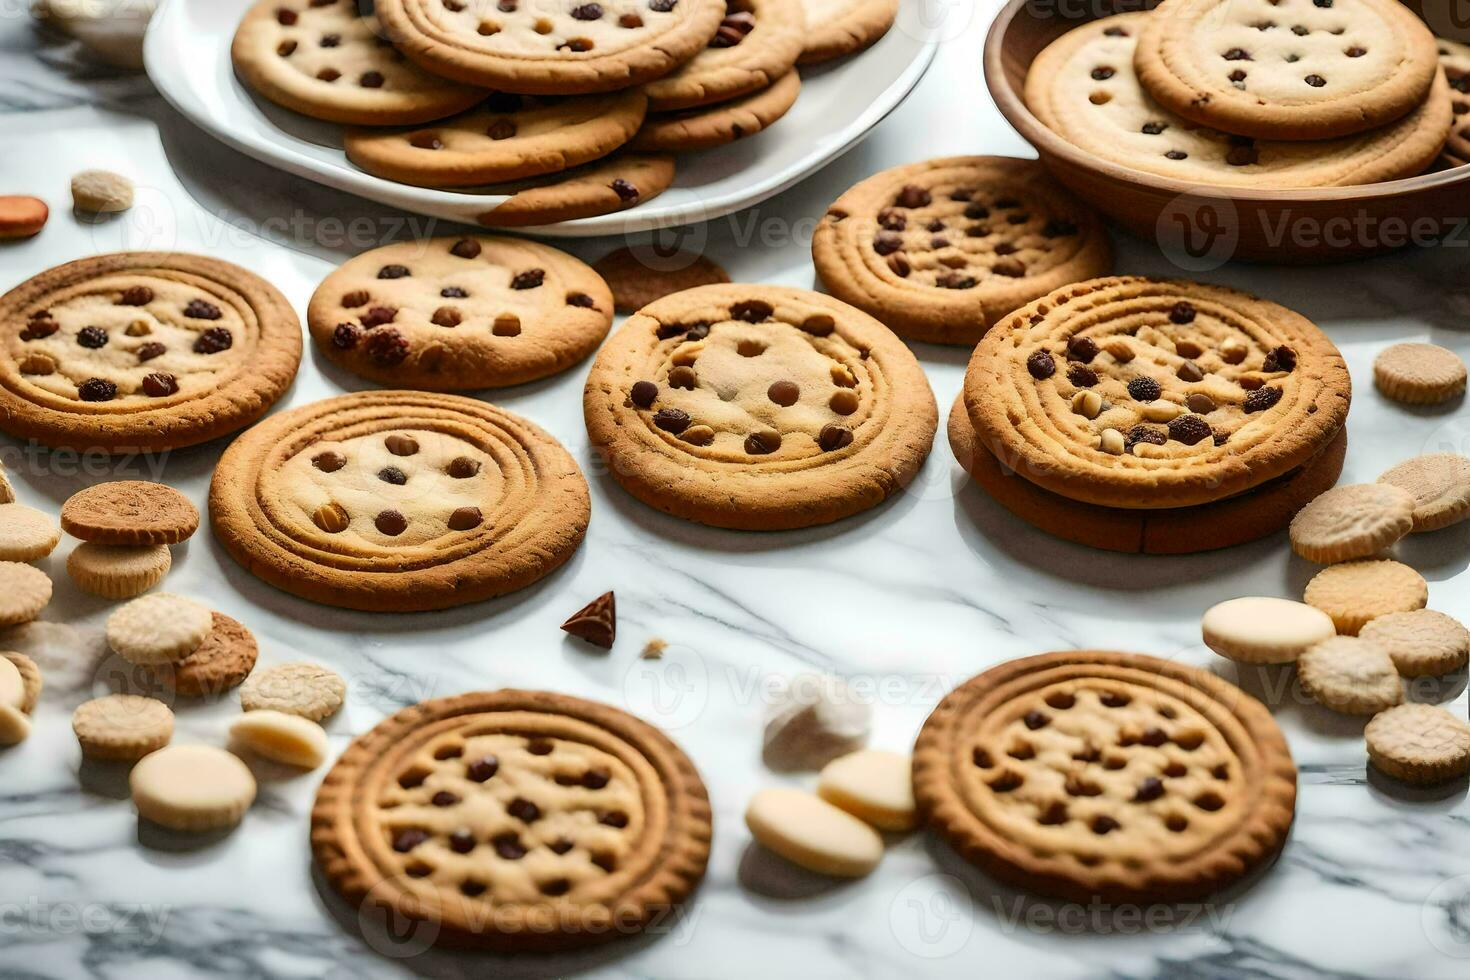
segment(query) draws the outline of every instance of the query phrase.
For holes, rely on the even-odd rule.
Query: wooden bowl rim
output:
[[[1447,188],[1470,183],[1470,166],[1378,183],[1313,188],[1254,190],[1248,187],[1192,183],[1116,164],[1087,152],[1056,134],[1032,114],[1023,97],[1012,87],[1004,69],[1002,55],[1005,39],[1017,15],[1032,0],[1008,0],[990,26],[984,47],[983,64],[986,85],[1003,116],[1039,153],[1061,157],[1072,165],[1120,181],[1177,196],[1225,199],[1235,203],[1324,203],[1387,199],[1439,188]]]

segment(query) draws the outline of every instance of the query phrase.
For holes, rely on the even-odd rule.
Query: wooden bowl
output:
[[[1450,235],[1463,242],[1470,238],[1470,165],[1389,182],[1353,186],[1292,190],[1262,190],[1194,184],[1129,168],[1100,158],[1071,144],[1041,123],[1026,106],[1022,95],[1027,72],[1034,58],[1057,37],[1089,21],[1115,13],[1152,9],[1160,0],[1010,0],[994,20],[985,45],[984,66],[988,88],[1004,116],[1037,150],[1040,160],[1057,179],[1129,231],[1155,242],[1185,271],[1206,271],[1235,258],[1287,264],[1323,264],[1388,252],[1409,244],[1429,244]],[[1422,17],[1424,0],[1405,0]]]

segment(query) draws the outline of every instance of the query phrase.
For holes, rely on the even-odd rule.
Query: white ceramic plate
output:
[[[908,95],[932,62],[938,44],[922,25],[921,0],[904,0],[898,23],[876,45],[853,57],[803,71],[802,94],[788,114],[768,130],[728,146],[679,156],[674,186],[647,203],[617,213],[518,230],[552,237],[627,234],[716,218],[756,204],[784,190],[854,146]],[[344,157],[340,126],[308,119],[255,96],[235,76],[229,54],[231,37],[251,0],[165,0],[149,24],[144,56],[149,76],[166,99],[196,125],[244,153],[293,174],[408,211],[474,224],[476,215],[506,199],[504,194],[418,188],[387,181],[360,171]]]

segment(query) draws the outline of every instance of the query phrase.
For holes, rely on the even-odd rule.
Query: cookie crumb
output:
[[[660,659],[669,645],[666,641],[660,638],[652,638],[645,645],[641,652],[640,656],[644,659]]]

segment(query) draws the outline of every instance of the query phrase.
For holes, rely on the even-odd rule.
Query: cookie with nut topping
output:
[[[197,444],[252,424],[282,395],[295,375],[301,356],[301,324],[286,298],[265,280],[231,263],[177,252],[123,252],[82,259],[47,270],[0,296],[0,428],[14,436],[81,450],[162,451]]]
[[[1345,426],[1352,385],[1341,354],[1322,331],[1300,314],[1240,291],[1197,283],[1117,276],[1065,287],[1007,317],[984,337],[970,360],[963,396],[980,443],[1006,467],[1037,486],[1070,499],[1106,507],[1145,510],[1203,505],[1249,491],[1303,466],[1326,449]]]
[[[917,360],[902,342],[874,318],[831,297],[799,289],[761,285],[725,284],[694,288],[659,299],[628,319],[599,352],[584,391],[584,412],[592,447],[603,457],[613,478],[646,504],[686,519],[721,527],[754,530],[788,529],[828,523],[872,507],[907,486],[929,451],[938,421],[934,398]]]
[[[612,320],[613,300],[607,285],[590,267],[568,254],[532,241],[488,236],[437,238],[396,243],[358,255],[327,276],[309,302],[307,320],[312,335],[323,355],[352,372],[390,387],[429,390],[465,390],[516,384],[556,374],[588,355],[606,334]]]
[[[1065,284],[1108,274],[1112,265],[1112,246],[1096,215],[1054,181],[1036,161],[1004,157],[973,156],[935,159],[896,167],[867,178],[843,194],[828,209],[813,239],[813,261],[824,285],[838,297],[869,312],[903,336],[919,340],[972,346],[997,319]]]
[[[526,420],[478,400],[451,395],[403,391],[367,391],[326,400],[277,414],[232,443],[216,467],[209,496],[209,516],[214,532],[229,553],[250,572],[275,587],[313,601],[354,609],[400,612],[447,608],[505,594],[535,582],[565,563],[581,542],[591,513],[588,488],[573,458],[550,435]]]
[[[617,708],[556,693],[505,689],[426,701],[402,710],[353,742],[325,777],[313,806],[311,840],[314,857],[328,880],[354,907],[372,903],[413,921],[430,922],[435,941],[518,952],[559,950],[613,940],[677,916],[706,871],[712,833],[709,796],[691,760],[670,740],[651,726]]]

